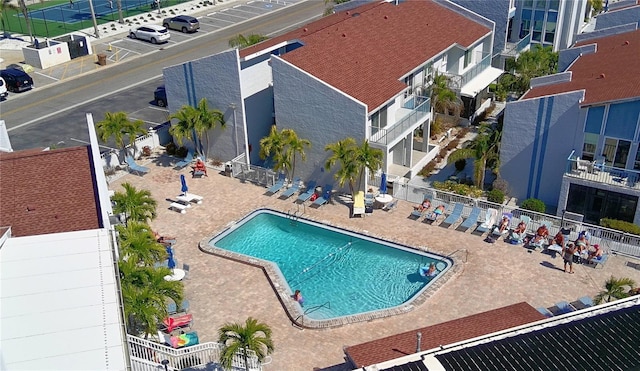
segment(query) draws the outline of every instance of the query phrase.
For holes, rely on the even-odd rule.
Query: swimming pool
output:
[[[297,219],[272,210],[262,209],[250,214],[209,241],[211,247],[230,252],[234,258],[258,265],[275,265],[277,288],[282,284],[281,299],[309,319],[322,321],[365,314],[383,310],[390,310],[409,303],[442,276],[453,264],[451,259],[396,244],[301,218]],[[419,273],[419,268],[427,266],[432,262],[438,266],[437,275],[424,279]],[[300,306],[290,298],[294,290],[300,290],[304,298],[304,306]],[[255,264],[259,258],[264,264]]]

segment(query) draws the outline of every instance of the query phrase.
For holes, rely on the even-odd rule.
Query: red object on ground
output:
[[[177,317],[168,317],[163,320],[163,324],[166,326],[169,333],[173,331],[174,329],[184,327],[190,325],[192,321],[192,314],[187,314]]]

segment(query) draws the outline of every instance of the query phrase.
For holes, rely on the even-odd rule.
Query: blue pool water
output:
[[[269,210],[260,210],[251,214],[239,223],[212,239],[210,245],[226,250],[275,263],[279,268],[291,291],[300,290],[304,299],[304,308],[309,318],[322,320],[391,308],[409,301],[432,282],[440,277],[451,265],[451,260],[432,254],[419,252],[391,243],[301,219],[293,220],[282,214]],[[437,263],[441,271],[433,278],[423,278],[417,273],[420,266],[427,266],[432,262]]]

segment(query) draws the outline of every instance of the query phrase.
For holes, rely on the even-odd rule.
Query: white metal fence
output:
[[[272,186],[275,182],[276,178],[276,174],[273,170],[254,165],[249,165],[245,153],[243,153],[230,161],[227,166],[231,166],[231,173],[233,177],[240,179],[243,181],[248,181],[260,185],[268,187]]]
[[[139,338],[131,335],[127,335],[128,346],[131,360],[132,370],[137,371],[153,371],[164,370],[165,365],[161,362],[165,361],[167,370],[173,371],[191,368],[223,369],[219,365],[220,357],[222,349],[222,345],[215,342],[207,342],[184,348],[176,349],[151,341]],[[248,365],[248,369],[252,371],[262,371],[262,366],[253,351],[249,351]],[[243,353],[236,353],[232,362],[233,370],[245,370],[245,363]]]
[[[516,220],[525,215],[530,217],[533,224],[531,228],[536,228],[543,223],[547,223],[551,235],[555,235],[562,228],[570,231],[570,239],[577,239],[578,232],[587,231],[591,234],[591,244],[599,244],[604,250],[626,255],[635,258],[640,258],[640,236],[626,233],[583,222],[580,214],[566,213],[565,218],[561,217],[494,203],[485,200],[472,198],[448,192],[395,181],[393,188],[393,196],[416,204],[421,203],[425,196],[430,198],[434,207],[440,204],[451,205],[455,203],[459,203],[464,205],[462,217],[467,217],[475,206],[483,210],[478,220],[484,220],[484,214],[488,208],[496,209],[500,213],[511,213]]]
[[[133,147],[129,145],[126,146],[126,151],[135,158],[139,157],[144,147],[148,146],[149,148],[153,149],[161,145],[164,145],[172,141],[171,135],[168,132],[170,125],[169,121],[167,123],[157,126],[149,130],[147,134],[139,137],[134,140]],[[124,158],[120,150],[112,149],[112,150],[101,153],[101,157],[103,162],[103,167],[108,168],[112,168],[120,164],[120,160]]]

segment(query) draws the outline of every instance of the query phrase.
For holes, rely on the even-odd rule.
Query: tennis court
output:
[[[91,20],[91,12],[88,0],[72,0],[69,3],[42,8],[36,11],[29,12],[31,19],[39,19],[49,22],[55,22],[74,23]],[[93,2],[94,11],[97,18],[110,19],[108,20],[117,19],[117,4],[115,0],[97,0]],[[121,0],[121,4],[123,12],[136,9],[144,9],[151,10],[152,0]]]

